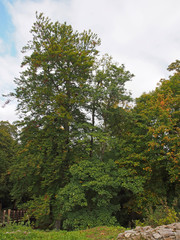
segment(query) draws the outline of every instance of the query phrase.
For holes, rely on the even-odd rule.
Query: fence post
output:
[[[26,212],[26,210],[15,210],[7,209],[9,210],[4,210],[0,211],[0,223],[4,224],[8,224],[12,221],[15,222],[19,223],[18,222],[22,220]]]
[[[5,222],[6,210],[4,210],[3,213],[3,218],[2,223],[5,224]]]
[[[7,218],[8,225],[10,220],[11,214],[11,209],[8,209],[8,220]]]

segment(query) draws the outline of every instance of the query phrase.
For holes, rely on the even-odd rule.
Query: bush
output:
[[[35,197],[34,195],[33,199],[22,205],[24,209],[27,209],[27,219],[25,218],[24,220],[31,220],[31,225],[36,228],[38,228],[45,229],[49,227],[52,222],[50,215],[50,196],[46,195],[45,196]]]
[[[76,212],[67,213],[66,219],[64,220],[63,225],[63,229],[68,230],[78,230],[92,228],[98,226],[112,226],[117,224],[116,218],[111,215],[108,209],[104,208],[99,208],[101,209],[94,209],[93,211],[89,211],[86,209],[82,209]]]
[[[162,204],[155,207],[155,209],[154,210],[152,206],[147,209],[146,213],[146,217],[145,217],[143,222],[137,220],[135,222],[136,227],[137,225],[142,226],[149,225],[153,227],[156,227],[160,225],[165,225],[173,223],[178,221],[179,219],[176,212],[173,207],[170,207],[168,206],[166,201],[164,202],[162,202]]]

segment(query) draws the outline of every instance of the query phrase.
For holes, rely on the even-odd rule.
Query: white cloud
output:
[[[166,69],[171,62],[179,58],[180,54],[180,44],[179,46],[180,36],[179,28],[180,22],[180,13],[179,15],[180,4],[179,0],[125,0],[35,0],[15,0],[10,2],[6,1],[15,28],[14,39],[18,52],[17,58],[13,58],[9,56],[0,59],[0,63],[3,69],[0,75],[0,85],[1,89],[5,89],[7,85],[11,86],[12,80],[17,74],[19,70],[18,67],[22,58],[20,51],[31,37],[29,31],[35,19],[35,11],[42,12],[53,20],[57,20],[63,23],[65,21],[79,31],[91,29],[94,32],[102,39],[102,45],[100,48],[103,53],[109,53],[117,62],[125,64],[126,68],[136,75],[132,82],[127,84],[128,88],[131,88],[134,97],[138,97],[143,92],[153,90],[160,79],[168,76]],[[6,78],[6,84],[4,81]]]
[[[0,57],[0,64],[1,68],[0,75],[0,88],[1,90],[12,89],[14,87],[13,82],[14,77],[17,76],[20,69],[20,59],[7,55],[2,56],[4,57]]]
[[[9,121],[11,123],[17,120],[18,120],[18,116],[15,113],[16,106],[16,102],[14,101],[10,103],[5,106],[4,105],[4,101],[0,100],[0,121]]]
[[[14,100],[3,108],[4,105],[8,98],[6,98],[2,97],[2,94],[6,94],[5,95],[13,91],[14,91],[15,84],[13,83],[14,77],[18,76],[19,69],[20,63],[18,59],[17,58],[6,55],[2,57],[0,57],[0,64],[1,68],[0,75],[0,121],[5,121],[10,120],[8,121],[12,122],[18,119],[15,113],[16,105],[16,101]]]

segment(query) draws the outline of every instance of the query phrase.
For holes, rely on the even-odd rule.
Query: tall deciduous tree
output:
[[[23,70],[20,75],[20,77],[15,79],[16,87],[14,94],[18,101],[18,109],[22,118],[20,124],[22,128],[21,138],[21,148],[18,153],[16,165],[16,172],[11,176],[15,181],[12,196],[19,202],[26,201],[47,194],[51,197],[52,201],[58,188],[64,186],[68,179],[68,170],[70,165],[78,160],[83,153],[83,149],[79,146],[78,142],[84,129],[83,124],[86,123],[86,113],[84,110],[90,77],[95,59],[98,52],[96,48],[101,43],[98,37],[90,31],[85,31],[81,33],[74,31],[71,26],[57,22],[53,23],[49,18],[45,18],[42,14],[36,14],[37,20],[32,27],[31,31],[32,35],[32,40],[22,49],[26,55],[22,63]]]

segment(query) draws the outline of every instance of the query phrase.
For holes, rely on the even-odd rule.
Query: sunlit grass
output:
[[[32,228],[24,226],[8,226],[10,227],[0,228],[0,239],[3,240],[7,239],[8,240],[13,240],[17,239],[22,240],[33,240],[38,239],[49,240],[49,239],[53,240],[57,239],[64,240],[85,240],[89,238],[86,238],[85,233],[76,231],[72,232],[62,231],[51,231],[33,230]]]
[[[2,227],[0,229],[0,239],[3,240],[13,240],[17,239],[22,240],[33,240],[37,239],[49,240],[47,239],[55,240],[59,239],[60,240],[86,240],[90,239],[99,240],[106,240],[108,239],[115,240],[120,232],[124,231],[125,229],[121,227],[105,227],[107,226],[92,228],[92,229],[77,231],[70,232],[64,231],[57,231],[55,230],[51,231],[35,230],[30,227],[24,226],[20,226],[14,225],[12,226],[8,225],[10,226]]]

